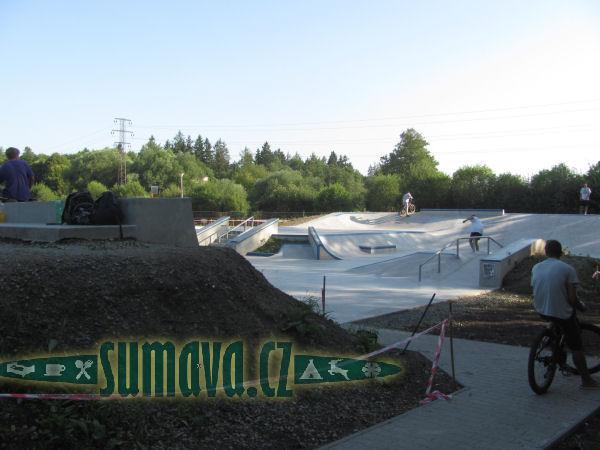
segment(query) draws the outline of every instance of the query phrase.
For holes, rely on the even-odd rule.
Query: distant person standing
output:
[[[30,200],[30,189],[33,185],[34,181],[34,174],[27,162],[19,158],[20,151],[16,148],[10,147],[5,152],[7,159],[0,168],[0,183],[5,183],[5,187],[2,191],[2,196],[10,200],[14,200],[24,202]]]
[[[589,206],[591,193],[591,189],[589,188],[587,182],[586,184],[585,182],[584,187],[581,188],[580,193],[580,210],[582,206],[584,209],[584,215],[587,215],[588,213]]]
[[[413,197],[410,192],[407,192],[403,197],[403,205],[406,215],[409,216],[409,209],[410,203],[413,199]]]
[[[474,252],[479,251],[478,238],[472,238],[478,236],[482,236],[484,227],[482,223],[478,217],[474,215],[472,215],[469,217],[462,221],[464,222],[471,221],[471,230],[469,242],[470,246]]]

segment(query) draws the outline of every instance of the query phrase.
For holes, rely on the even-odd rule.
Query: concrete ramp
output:
[[[436,293],[436,301],[440,301],[479,294],[493,288],[480,286],[480,268],[491,259],[498,259],[501,265],[508,259],[513,260],[514,247],[520,239],[557,239],[572,254],[600,257],[600,215],[567,215],[503,214],[499,211],[431,211],[400,218],[396,213],[342,213],[330,214],[300,225],[280,228],[281,233],[305,235],[308,227],[314,228],[319,237],[322,251],[328,250],[336,255],[338,259],[323,260],[289,257],[282,255],[269,258],[252,257],[248,258],[273,284],[287,293],[301,299],[309,295],[320,297],[324,275],[327,280],[326,309],[336,321],[345,322],[424,305]],[[418,282],[418,267],[432,254],[460,238],[467,238],[470,233],[470,223],[462,221],[471,214],[479,215],[484,226],[484,234],[504,245],[506,257],[498,258],[499,247],[493,243],[488,256],[486,241],[480,241],[480,252],[473,252],[465,239],[459,240],[459,258],[456,258],[456,247],[453,243],[442,253],[440,274],[436,256],[422,267],[422,281]],[[394,253],[367,253],[360,249],[360,245],[375,247],[397,245]],[[483,267],[484,274],[490,275],[489,267]]]
[[[421,247],[422,236],[423,232],[412,231],[410,232],[386,232],[331,233],[318,233],[322,244],[329,253],[334,254],[341,259],[353,258],[384,253],[411,252],[420,247]]]

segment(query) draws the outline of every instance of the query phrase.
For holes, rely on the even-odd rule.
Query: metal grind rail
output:
[[[239,224],[234,227],[229,229],[227,232],[220,236],[220,238],[225,237],[225,242],[229,240],[229,237],[231,233],[238,235],[244,232],[249,228],[253,228],[254,226],[254,216],[252,216],[247,219],[246,219]],[[243,227],[243,231],[240,232],[239,229],[240,231]],[[219,243],[221,242],[219,239]]]
[[[215,232],[207,236],[199,242],[200,245],[207,240],[209,240],[209,245],[215,244],[220,244],[229,240],[231,233],[240,234],[245,231],[249,228],[253,228],[255,220],[253,215],[241,222],[233,228],[228,228],[227,232],[222,232],[218,229],[215,230]],[[243,227],[243,231],[239,232],[240,231]],[[216,239],[212,239],[216,236]]]
[[[456,258],[459,259],[459,245],[461,240],[480,239],[487,239],[487,254],[490,255],[490,240],[496,244],[501,248],[504,246],[490,236],[477,236],[475,237],[465,237],[457,238],[456,241],[453,241],[447,244],[441,249],[429,257],[429,258],[419,265],[418,280],[420,283],[422,279],[422,267],[429,262],[435,257],[437,256],[438,262],[438,268],[437,273],[441,273],[441,255],[443,251],[451,246],[456,245]]]

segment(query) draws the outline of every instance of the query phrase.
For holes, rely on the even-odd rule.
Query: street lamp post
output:
[[[184,173],[182,172],[178,175],[180,175],[180,186],[181,194],[181,198],[183,198],[183,177]]]

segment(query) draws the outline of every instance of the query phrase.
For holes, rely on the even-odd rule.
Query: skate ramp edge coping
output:
[[[480,260],[479,277],[479,286],[494,289],[499,289],[502,285],[503,278],[516,264],[528,256],[535,255],[544,254],[545,240],[541,239],[527,238],[522,238],[496,251],[487,257]]]
[[[324,246],[318,234],[313,226],[308,227],[308,234],[309,244],[311,245],[315,259],[320,260],[340,260],[341,258],[330,251]]]
[[[435,209],[423,208],[418,211],[423,214],[440,215],[454,216],[461,217],[468,217],[474,215],[480,217],[486,217],[503,216],[506,212],[502,209]]]

